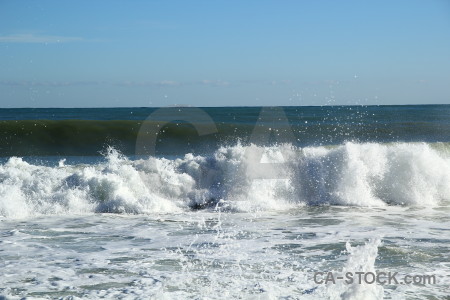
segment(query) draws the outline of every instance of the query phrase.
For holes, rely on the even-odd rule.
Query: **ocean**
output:
[[[247,107],[86,108],[36,108],[0,109],[0,299],[356,299],[450,299],[450,105],[405,105],[398,106]]]

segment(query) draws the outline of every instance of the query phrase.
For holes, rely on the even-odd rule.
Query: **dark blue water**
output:
[[[302,121],[306,120],[313,121],[341,121],[348,120],[364,116],[365,122],[381,122],[388,123],[398,121],[406,121],[415,122],[421,120],[427,122],[437,122],[441,121],[448,124],[450,111],[450,105],[378,105],[376,106],[292,106],[283,108],[290,121]],[[125,108],[121,107],[119,108],[0,108],[0,120],[145,120],[147,117],[160,108],[138,107]],[[254,122],[261,111],[262,107],[203,107],[202,109],[213,118],[214,121],[221,122],[250,123]],[[181,106],[179,109],[190,109]]]
[[[176,155],[188,152],[208,152],[220,146],[241,143],[271,144],[279,142],[287,142],[300,146],[338,145],[347,141],[387,143],[392,142],[450,142],[450,105],[408,105],[404,106],[340,106],[268,108],[254,107],[164,108],[37,108],[0,109],[0,156],[99,156],[106,147],[113,146],[126,155],[134,155],[136,151],[136,141],[142,132],[142,125],[145,119],[160,123],[162,129],[158,135],[157,153],[161,155]],[[211,119],[210,124],[217,129],[216,133],[199,136],[195,127],[196,123],[206,123],[198,116],[199,112]],[[253,135],[256,127],[270,138],[258,138]],[[287,141],[285,132],[292,132]],[[285,138],[280,140],[280,131]]]

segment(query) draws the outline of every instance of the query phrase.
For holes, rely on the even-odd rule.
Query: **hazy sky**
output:
[[[164,106],[178,104],[198,106],[263,105],[387,104],[450,103],[450,0],[361,1],[312,0],[236,1],[27,1],[0,0],[0,107],[83,107],[124,106]]]

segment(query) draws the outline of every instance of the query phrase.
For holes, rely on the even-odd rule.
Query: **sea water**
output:
[[[161,136],[155,156],[137,155],[130,135],[138,138],[139,125],[156,109],[43,109],[1,110],[3,122],[0,173],[0,299],[99,299],[448,299],[450,294],[450,107],[442,106],[287,108],[283,110],[296,140],[290,142],[249,143],[253,126],[273,127],[274,123],[258,123],[259,108],[210,108],[205,110],[215,122],[218,132],[213,138],[183,140],[179,135],[192,135],[192,128],[175,120],[173,127]],[[374,283],[338,280],[324,282],[328,274],[345,277],[348,272],[395,273],[399,282],[407,275],[432,276],[436,282],[412,284],[400,282]],[[262,153],[261,163],[282,163],[283,175],[273,178],[253,173],[251,153]],[[83,145],[83,137],[76,132],[91,133],[92,143]],[[198,143],[187,147],[177,147],[181,142]]]

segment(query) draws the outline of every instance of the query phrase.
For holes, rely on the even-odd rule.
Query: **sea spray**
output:
[[[133,299],[153,298],[162,299],[215,299],[234,298],[257,299],[330,299],[330,295],[355,297],[358,293],[349,286],[335,289],[331,286],[314,284],[313,277],[315,272],[369,270],[376,253],[376,241],[363,243],[370,237],[383,236],[383,244],[392,249],[404,250],[411,255],[396,255],[382,247],[375,263],[375,271],[390,271],[405,274],[435,274],[442,279],[435,285],[383,285],[385,298],[402,299],[410,297],[443,299],[449,294],[447,281],[449,270],[445,254],[449,248],[448,239],[443,238],[449,229],[448,211],[440,209],[413,208],[394,206],[380,208],[317,206],[285,211],[269,211],[253,213],[235,213],[204,210],[174,214],[128,215],[103,214],[70,216],[46,216],[25,220],[1,219],[0,224],[0,262],[4,276],[0,276],[0,295],[8,299],[35,298],[58,298],[71,297],[85,299],[115,299],[122,296]],[[346,241],[350,241],[351,247],[346,251]]]
[[[291,145],[281,145],[262,148],[264,152],[261,162],[285,162],[285,177],[278,179],[255,179],[247,174],[246,146],[241,145],[222,147],[209,156],[187,154],[182,158],[171,159],[151,157],[137,160],[130,160],[112,148],[106,151],[104,163],[73,165],[62,163],[55,167],[28,163],[23,158],[13,157],[0,166],[0,215],[4,217],[23,217],[37,215],[95,213],[124,213],[139,214],[168,213],[194,209],[215,209],[219,207],[233,211],[251,211],[284,210],[297,206],[326,205],[361,206],[412,205],[430,207],[440,205],[450,200],[450,158],[446,152],[440,151],[425,143],[360,144],[351,142],[333,147],[308,147],[302,148]]]
[[[341,276],[347,280],[345,276],[346,272],[351,272],[354,276],[353,280],[350,284],[344,280],[338,280],[333,284],[327,284],[327,293],[330,300],[379,300],[383,299],[383,287],[376,282],[368,283],[363,280],[359,282],[355,272],[371,273],[376,275],[375,262],[378,252],[378,248],[381,243],[381,239],[373,239],[362,245],[352,247],[348,241],[346,244],[346,250],[348,254],[348,258],[341,272],[336,272],[335,277]]]

